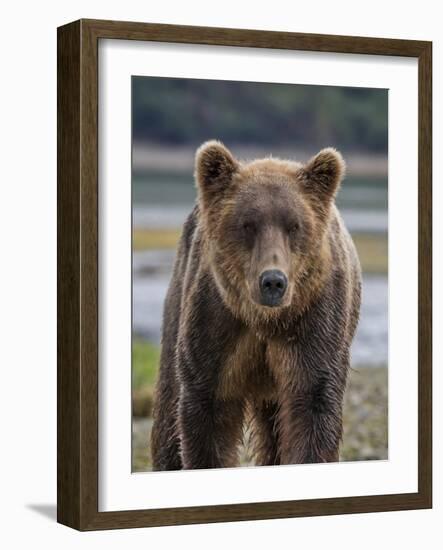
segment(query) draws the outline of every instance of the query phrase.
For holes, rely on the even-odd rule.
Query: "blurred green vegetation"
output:
[[[363,272],[365,275],[374,274],[388,274],[388,239],[386,233],[357,233],[352,235],[352,238],[356,247]]]
[[[151,416],[154,393],[154,387],[158,372],[160,355],[160,348],[157,346],[147,341],[135,339],[132,344],[132,413],[133,417],[147,417]]]
[[[134,228],[133,233],[133,239],[132,246],[134,251],[148,250],[153,249],[174,249],[177,247],[181,233],[181,229],[173,228],[157,229],[159,228]]]
[[[240,143],[245,144],[290,145],[310,149],[332,144],[340,149],[387,153],[388,135],[388,90],[381,89],[284,84],[150,77],[133,77],[133,139],[167,145],[189,145],[196,146],[203,141],[215,137],[231,145]]]
[[[145,385],[150,385],[154,384],[156,379],[160,352],[159,347],[149,342],[142,340],[134,339],[132,346],[132,384],[134,389],[139,389]]]

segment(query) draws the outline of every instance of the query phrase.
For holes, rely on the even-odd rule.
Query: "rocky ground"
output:
[[[366,367],[351,371],[344,409],[344,434],[340,457],[341,461],[373,460],[388,459],[388,370],[384,367]],[[146,416],[139,416],[134,418],[132,443],[133,447],[133,471],[149,471],[151,467],[149,452],[149,442],[152,419]],[[148,401],[152,398],[152,394],[148,393],[140,397],[135,404],[138,411],[144,411],[144,415],[151,410],[151,405]],[[240,450],[242,458],[241,462],[243,466],[252,464],[247,446]]]

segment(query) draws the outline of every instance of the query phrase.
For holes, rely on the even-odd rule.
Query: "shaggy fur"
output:
[[[359,317],[361,278],[360,266],[353,243],[334,204],[334,198],[344,174],[344,161],[334,149],[324,149],[305,165],[272,158],[241,164],[221,143],[213,141],[204,144],[196,153],[197,204],[185,224],[165,305],[160,375],[156,391],[152,437],[153,469],[162,470],[226,467],[237,465],[237,453],[246,419],[251,418],[256,464],[267,465],[337,461],[342,431],[342,405],[349,365],[349,351]],[[269,269],[277,269],[287,275],[288,287],[278,307],[260,305],[259,275]]]

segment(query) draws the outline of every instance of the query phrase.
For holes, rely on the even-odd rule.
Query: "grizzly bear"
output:
[[[359,317],[361,285],[361,270],[354,245],[335,205],[335,197],[344,174],[345,165],[341,155],[332,148],[323,149],[306,164],[269,158],[246,163],[238,161],[224,145],[211,140],[197,150],[195,176],[198,193],[197,203],[184,226],[172,277],[165,303],[159,380],[156,389],[151,447],[154,470],[169,470],[232,467],[238,465],[238,450],[248,420],[256,465],[273,465],[338,461],[342,429],[342,406],[350,360],[350,347]]]

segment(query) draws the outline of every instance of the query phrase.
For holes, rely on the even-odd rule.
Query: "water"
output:
[[[167,291],[175,254],[174,250],[152,250],[141,252],[136,252],[133,256],[133,329],[134,333],[156,343],[160,342],[161,323],[164,299]],[[352,363],[354,367],[371,365],[376,366],[387,363],[388,355],[388,319],[387,315],[388,281],[386,276],[378,275],[366,275],[363,279],[362,306],[359,325],[352,349]]]

